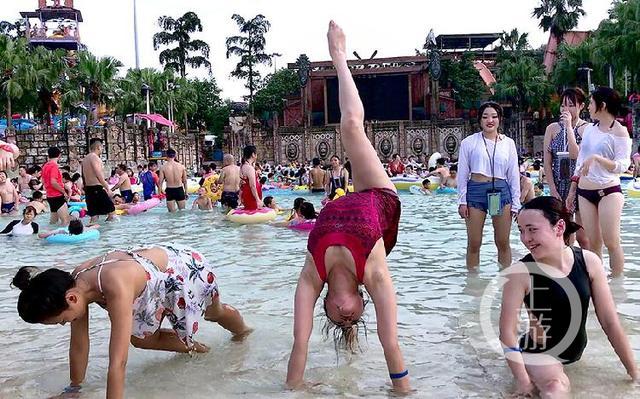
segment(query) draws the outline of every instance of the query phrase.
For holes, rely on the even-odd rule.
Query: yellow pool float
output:
[[[640,182],[631,181],[627,184],[626,189],[627,195],[632,198],[640,198]]]
[[[198,189],[200,188],[199,181],[197,180],[192,179],[188,179],[187,186],[187,190],[188,194],[193,194],[197,193]]]
[[[221,197],[222,191],[222,185],[216,184],[219,176],[217,175],[213,175],[204,180],[203,187],[206,190],[206,194],[211,200],[213,202],[219,201]]]
[[[255,224],[264,223],[272,220],[276,218],[277,214],[275,210],[270,208],[263,208],[251,211],[249,211],[239,208],[230,211],[227,215],[227,219],[234,223],[243,224]]]

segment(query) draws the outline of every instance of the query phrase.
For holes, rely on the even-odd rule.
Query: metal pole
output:
[[[146,93],[146,109],[147,115],[150,115],[150,90],[151,89],[147,88]],[[151,122],[148,118],[147,120],[147,128],[150,128],[151,124]]]
[[[587,66],[583,67],[579,67],[578,70],[579,71],[586,71],[587,73],[588,88],[587,89],[588,93],[590,93],[594,90],[592,89],[591,76],[591,72],[594,70],[589,67],[585,67]]]
[[[613,70],[611,65],[609,65],[609,87],[613,89],[614,87],[614,79]]]
[[[628,97],[628,83],[629,74],[628,69],[625,68],[624,76],[625,90],[625,97]]]
[[[133,0],[134,10],[134,33],[135,55],[135,63],[136,69],[140,69],[139,56],[138,34],[137,19],[137,0]]]

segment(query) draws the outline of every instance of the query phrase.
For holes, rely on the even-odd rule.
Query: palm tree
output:
[[[509,32],[503,31],[500,35],[500,45],[496,48],[497,52],[497,63],[499,64],[505,60],[513,60],[521,56],[525,51],[530,50],[530,45],[528,41],[528,33],[520,33],[516,27]]]
[[[640,65],[638,61],[640,57],[640,16],[640,0],[615,0],[609,14],[609,19],[604,20],[595,34],[594,47],[594,57],[603,64],[607,64],[621,71],[626,70],[630,73],[632,90],[637,87],[640,77]]]
[[[7,129],[12,129],[12,100],[22,98],[27,84],[30,79],[27,60],[27,44],[25,38],[13,39],[8,36],[0,35],[0,93],[5,97],[6,103]]]
[[[228,59],[232,54],[241,58],[231,75],[240,79],[247,79],[246,89],[247,87],[250,93],[249,98],[253,113],[253,100],[254,94],[262,76],[256,68],[260,64],[272,65],[272,59],[274,55],[265,53],[266,40],[264,36],[269,30],[271,26],[269,22],[264,15],[259,14],[250,20],[246,20],[238,14],[234,14],[232,18],[237,24],[241,34],[236,36],[228,37],[226,41],[227,52],[226,55]]]
[[[503,31],[500,35],[500,44],[499,48],[508,51],[523,51],[529,49],[530,47],[528,40],[528,33],[520,33],[516,27],[509,32]]]
[[[84,90],[84,97],[87,103],[88,113],[86,126],[91,126],[93,119],[93,106],[100,104],[108,104],[113,102],[116,85],[116,77],[118,70],[122,65],[119,61],[111,57],[98,58],[94,55],[88,52],[83,52],[78,53],[77,65],[73,71],[73,75],[72,79]]]
[[[510,101],[520,112],[526,112],[530,107],[535,108],[543,106],[548,102],[553,89],[545,76],[543,66],[530,56],[522,56],[515,60],[511,61],[504,61],[500,66],[498,73],[497,82],[494,87],[496,92],[495,96],[499,99]]]
[[[58,111],[58,106],[54,99],[56,92],[59,93],[62,83],[66,78],[68,65],[65,59],[66,51],[59,49],[54,52],[43,47],[37,47],[30,52],[30,65],[33,69],[34,83],[33,87],[37,93],[39,102],[39,111],[47,116],[48,119]]]
[[[540,5],[534,9],[532,16],[540,20],[539,26],[545,32],[549,31],[557,40],[558,44],[562,42],[565,33],[575,28],[578,24],[579,19],[586,14],[582,6],[582,0],[540,0]]]
[[[167,16],[163,16],[159,18],[158,23],[163,31],[154,34],[153,39],[154,50],[158,50],[162,46],[168,46],[176,43],[177,47],[164,49],[159,55],[159,61],[166,68],[176,70],[183,79],[186,75],[186,69],[187,65],[193,68],[207,67],[211,74],[211,64],[208,60],[210,52],[210,48],[208,44],[201,40],[192,40],[190,34],[203,31],[202,23],[198,16],[193,12],[187,12],[181,17],[177,19]],[[201,55],[191,55],[191,53],[198,53]]]
[[[603,81],[604,77],[602,65],[594,55],[595,46],[595,42],[593,38],[589,38],[582,43],[576,46],[571,46],[563,44],[559,47],[558,56],[558,60],[554,68],[551,79],[557,87],[575,86],[579,84],[578,72],[581,67],[590,66],[593,70],[592,80],[595,82]]]

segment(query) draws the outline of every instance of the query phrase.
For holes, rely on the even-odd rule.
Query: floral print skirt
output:
[[[166,251],[168,258],[168,265],[164,272],[158,269],[152,262],[133,251],[129,252],[146,271],[148,281],[145,289],[133,303],[133,326],[132,335],[143,339],[159,331],[163,318],[167,318],[173,329],[188,348],[193,349],[194,342],[193,337],[196,332],[206,309],[219,294],[216,276],[212,267],[202,254],[188,247],[173,245],[156,246]]]

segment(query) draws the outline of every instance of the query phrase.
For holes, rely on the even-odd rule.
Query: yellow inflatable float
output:
[[[309,191],[309,189],[308,185],[297,185],[293,187],[293,191]],[[353,192],[355,191],[353,185],[349,185],[347,188],[348,192]],[[344,190],[343,191],[344,193]]]
[[[223,185],[217,185],[218,175],[213,175],[204,180],[203,187],[206,192],[206,194],[211,200],[213,202],[219,201],[221,197]]]
[[[640,198],[640,182],[636,182],[632,180],[628,183],[626,187],[627,189],[626,191],[628,196],[632,198]]]
[[[276,218],[277,214],[275,210],[270,208],[263,208],[251,211],[249,211],[239,208],[230,211],[227,215],[227,219],[234,223],[243,224],[255,224],[264,223],[272,220]]]

